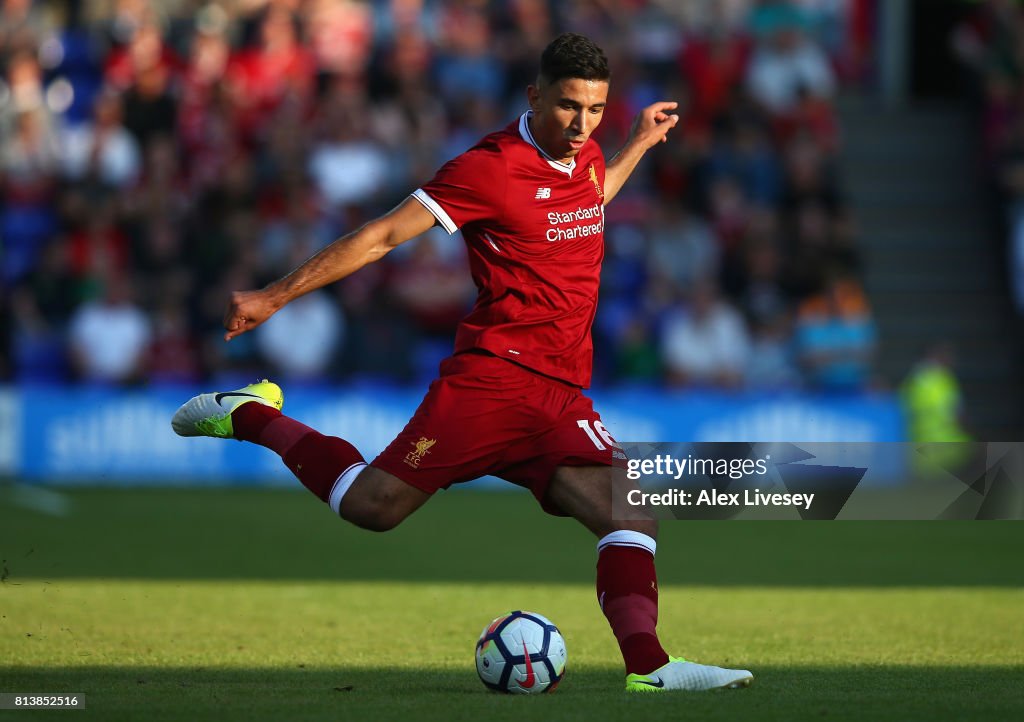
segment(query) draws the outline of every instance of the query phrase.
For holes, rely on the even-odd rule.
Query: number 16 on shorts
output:
[[[588,419],[578,419],[577,424],[585,433],[598,450],[602,451],[609,447],[614,448],[620,448],[599,419],[592,422]]]

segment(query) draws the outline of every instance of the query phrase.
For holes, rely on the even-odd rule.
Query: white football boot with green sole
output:
[[[246,403],[255,402],[281,410],[283,403],[283,393],[278,385],[267,380],[263,380],[233,391],[205,393],[194,397],[180,407],[172,419],[172,427],[178,435],[187,437],[206,436],[217,438],[234,438],[234,434],[231,414],[240,406]]]
[[[691,662],[682,658],[670,657],[670,662],[646,675],[636,674],[628,674],[626,680],[626,690],[630,692],[646,693],[678,690],[687,691],[703,691],[717,689],[733,689],[749,686],[753,680],[753,674],[746,670],[729,669]]]

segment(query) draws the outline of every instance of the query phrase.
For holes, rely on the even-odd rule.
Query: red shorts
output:
[[[428,493],[490,474],[530,489],[547,512],[559,515],[563,512],[544,503],[544,495],[557,466],[615,465],[613,443],[588,398],[576,387],[530,371],[508,361],[484,354],[462,353],[442,362],[440,377],[432,383],[423,401],[402,432],[371,464]]]

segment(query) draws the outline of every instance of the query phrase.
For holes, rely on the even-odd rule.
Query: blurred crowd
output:
[[[406,382],[431,378],[475,296],[461,238],[436,229],[349,278],[287,306],[257,331],[224,344],[220,320],[230,291],[257,287],[277,277],[334,239],[393,206],[449,159],[522,113],[542,48],[563,29],[588,34],[606,49],[613,71],[610,103],[596,137],[609,157],[623,143],[635,112],[655,99],[679,99],[684,117],[669,141],[651,152],[608,212],[606,263],[595,334],[596,382],[718,388],[860,390],[869,384],[876,331],[862,286],[855,229],[840,186],[836,155],[842,141],[834,104],[838,88],[863,74],[872,2],[865,0],[626,0],[166,0],[0,1],[0,379],[20,383],[245,383],[268,374],[293,383],[367,379]]]
[[[966,72],[966,85],[970,98],[979,112],[981,125],[982,157],[987,177],[991,184],[1006,247],[1005,258],[1012,298],[1018,313],[1024,318],[1024,6],[1017,0],[986,0],[964,6],[963,18],[954,28],[951,40],[952,49]]]

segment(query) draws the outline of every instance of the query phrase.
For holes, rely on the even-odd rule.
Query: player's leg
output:
[[[338,489],[334,492],[338,499],[338,508],[334,509],[343,518],[359,527],[373,531],[387,531],[395,527],[430,499],[431,494],[414,487],[386,471],[371,465],[360,469],[348,490]]]
[[[627,691],[700,690],[746,686],[753,679],[750,671],[725,669],[671,658],[662,647],[656,632],[658,617],[658,586],[654,560],[656,549],[657,523],[655,519],[615,520],[613,510],[613,466],[560,466],[555,471],[545,493],[544,503],[577,519],[598,537],[597,588],[598,600],[619,644],[627,670]]]
[[[368,465],[355,447],[343,438],[325,435],[269,407],[249,403],[232,413],[236,438],[258,444],[278,453],[286,465],[307,488],[343,518],[356,525],[372,531],[387,531],[394,528],[430,498],[429,494],[408,484],[390,473]]]
[[[597,584],[598,600],[619,644],[628,673],[647,673],[667,663],[669,658],[657,638],[658,595],[654,558],[658,523],[653,519],[613,523],[611,482],[612,466],[563,466],[556,469],[545,496],[545,502],[578,520],[598,537]]]
[[[617,531],[630,530],[656,540],[658,531],[658,521],[650,517],[633,520],[614,520],[612,486],[614,467],[604,465],[581,465],[577,466],[557,466],[545,493],[545,500],[575,519],[596,535],[599,539]]]
[[[369,466],[353,445],[341,438],[325,435],[306,425],[282,414],[283,395],[276,384],[265,381],[230,392],[203,394],[192,399],[179,409],[172,422],[175,431],[184,436],[210,436],[248,441],[265,447],[277,453],[292,472],[311,492],[344,518],[360,527],[376,531],[385,531],[393,528],[427,501],[431,495],[408,484],[388,472]]]

